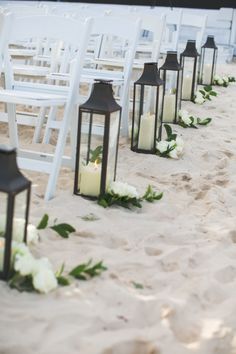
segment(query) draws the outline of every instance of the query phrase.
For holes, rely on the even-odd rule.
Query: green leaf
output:
[[[166,124],[164,124],[164,127],[166,131],[167,137],[168,139],[170,135],[171,137],[172,135],[172,129],[170,125]]]
[[[203,90],[199,90],[199,91],[203,96],[204,98],[206,96],[206,92]]]
[[[61,275],[56,277],[57,279],[58,284],[62,286],[66,286],[70,285],[70,283],[69,279]]]
[[[208,125],[212,120],[212,118],[208,118],[202,119],[198,118],[198,124],[201,125]]]
[[[236,78],[232,76],[228,76],[229,82],[236,82]]]
[[[148,202],[152,203],[153,202],[157,200],[159,200],[163,197],[163,193],[156,193],[153,189],[151,185],[148,185],[148,186],[144,195],[142,198]]]
[[[86,263],[84,263],[77,266],[70,271],[69,275],[70,275],[77,279],[83,280],[87,280],[90,278],[100,275],[103,271],[107,270],[107,267],[103,265],[103,261],[99,261],[99,262],[93,265],[91,265],[92,263],[92,259],[91,259]]]
[[[65,265],[65,263],[63,263],[58,271],[55,273],[56,277],[57,277],[61,276],[64,271]]]
[[[25,291],[28,292],[35,292],[35,290],[33,286],[32,278],[31,274],[30,276],[21,276],[18,272],[13,275],[13,276],[8,282],[9,286],[12,288],[16,289],[21,292]]]
[[[43,229],[45,229],[47,227],[49,218],[48,214],[44,214],[44,215],[39,223],[37,227],[38,230]]]
[[[120,196],[112,192],[108,192],[103,195],[99,197],[97,202],[98,204],[99,205],[105,208],[109,207],[110,206],[115,205],[123,207],[127,209],[131,209],[132,207],[136,207],[140,208],[142,207],[141,203],[141,199],[135,198],[131,198],[128,196]]]
[[[100,218],[95,215],[96,214],[91,213],[89,214],[88,214],[84,216],[81,217],[82,220],[87,221],[96,221],[100,219]]]
[[[66,223],[63,223],[56,225],[49,227],[56,232],[62,237],[64,238],[68,238],[70,233],[75,232],[76,230],[75,228],[70,225]]]
[[[217,93],[215,91],[211,91],[209,94],[212,96],[217,96]]]
[[[206,92],[208,92],[212,91],[212,86],[211,85],[207,85],[203,87]]]
[[[144,286],[140,283],[138,283],[134,281],[132,281],[133,286],[137,289],[144,289]]]
[[[101,156],[103,151],[103,147],[101,146],[97,146],[95,150],[90,150],[90,156],[91,154],[90,161],[90,162],[94,162],[97,161],[97,163],[101,163]]]

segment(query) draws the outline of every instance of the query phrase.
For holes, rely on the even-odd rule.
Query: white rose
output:
[[[33,285],[35,289],[42,293],[47,293],[56,288],[57,288],[58,283],[54,273],[51,269],[47,269],[49,268],[42,266],[44,267],[39,268],[39,270],[34,274],[33,275]]]
[[[170,155],[168,156],[174,159],[178,159],[179,157],[177,153],[176,147],[175,149],[171,150],[168,155]]]
[[[227,76],[223,76],[223,78],[222,78],[224,82],[228,83],[229,81],[228,77]]]
[[[220,79],[217,81],[218,85],[223,85],[224,82],[223,79]]]
[[[20,243],[23,242],[24,233],[25,221],[24,219],[20,218],[14,218],[13,225],[13,240]],[[37,230],[35,226],[31,224],[27,224],[27,239],[28,243],[37,243],[39,236]],[[6,220],[5,216],[0,215],[0,234],[5,230],[6,226]]]
[[[206,101],[205,100],[202,94],[200,93],[202,92],[197,91],[195,97],[194,102],[198,104],[202,104]]]
[[[170,140],[172,141],[168,142],[168,148],[172,148],[172,147],[177,145],[176,140]]]
[[[27,229],[27,243],[31,244],[29,243],[35,244],[37,243],[39,239],[39,235],[37,230],[35,226],[31,224],[28,224]]]
[[[160,141],[158,142],[156,147],[160,153],[165,153],[163,152],[167,151],[169,144],[167,141]]]
[[[186,110],[179,110],[179,113],[178,113],[181,118],[185,117],[189,117],[188,111]]]
[[[115,181],[116,182],[112,182],[109,187],[109,190],[115,194],[119,195],[120,196],[127,196],[131,198],[139,198],[139,195],[135,187],[123,182]]]
[[[221,77],[219,75],[215,75],[214,77],[214,81],[222,80],[221,79]]]
[[[29,249],[25,243],[20,243],[13,241],[13,255],[20,254],[18,255],[25,256],[30,254],[30,250]]]
[[[178,137],[176,139],[176,145],[177,143],[176,149],[177,155],[181,155],[183,152],[184,146],[184,142],[182,138]]]
[[[181,118],[184,123],[189,126],[192,124],[192,121],[189,116],[187,116],[189,117],[185,116]]]
[[[25,255],[16,254],[15,258],[14,267],[15,271],[19,272],[22,276],[24,276],[29,275],[33,273],[35,269],[35,264],[36,262],[32,255],[30,253]]]

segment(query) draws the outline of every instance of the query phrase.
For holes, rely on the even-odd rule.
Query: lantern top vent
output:
[[[121,110],[121,108],[119,104],[115,101],[112,88],[111,81],[100,80],[96,80],[93,85],[93,87],[90,96],[86,102],[81,105],[80,106],[81,109],[90,110],[100,114],[111,113],[116,111]]]

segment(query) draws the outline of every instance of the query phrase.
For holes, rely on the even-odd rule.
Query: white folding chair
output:
[[[182,17],[183,11],[181,10],[166,10],[168,11],[164,11],[164,12],[166,16],[166,25],[164,31],[163,38],[161,46],[161,53],[167,54],[165,53],[168,51],[176,51],[177,49],[179,38],[181,25],[182,21]]]
[[[189,12],[184,12],[182,18],[180,34],[180,39],[178,48],[179,52],[183,52],[182,51],[185,47],[187,40],[195,40],[196,42],[196,47],[200,52],[201,46],[203,43],[203,37],[205,32],[207,20],[207,15],[199,15],[188,13]]]
[[[75,117],[75,113],[77,109],[78,93],[83,65],[92,22],[90,18],[83,21],[69,19],[56,16],[39,16],[15,18],[10,14],[0,14],[0,56],[3,60],[5,79],[5,89],[0,90],[0,102],[7,103],[7,110],[6,119],[8,120],[10,144],[18,150],[18,162],[20,167],[41,172],[48,173],[49,177],[45,195],[46,200],[50,199],[55,193],[56,183],[62,161],[68,166],[73,167],[74,161],[75,145],[75,141],[72,142],[74,147],[70,156],[63,157],[66,140],[71,122]],[[49,38],[56,41],[60,40],[77,48],[74,59],[73,74],[68,86],[62,85],[63,86],[29,82],[15,81],[13,75],[13,71],[8,48],[8,43],[14,40],[24,40],[30,36],[36,38]],[[58,131],[58,135],[55,148],[54,154],[48,154],[43,152],[40,144],[38,144],[39,151],[24,150],[20,148],[18,133],[18,129],[16,117],[16,104],[27,105],[40,108],[49,107],[49,113],[47,123],[47,129],[52,128]],[[51,120],[50,116],[55,116],[55,112],[59,107],[63,107],[63,115],[61,120]],[[39,120],[31,124],[37,127]],[[27,122],[27,115],[25,119]]]
[[[131,20],[126,18],[122,18],[113,16],[95,17],[91,33],[94,35],[101,35],[102,41],[99,53],[99,56],[95,56],[91,61],[93,68],[87,68],[83,69],[82,82],[91,82],[95,79],[112,80],[114,85],[120,87],[119,97],[117,97],[122,107],[121,130],[122,135],[128,136],[129,104],[129,89],[133,65],[137,45],[141,26],[141,21],[139,18]]]

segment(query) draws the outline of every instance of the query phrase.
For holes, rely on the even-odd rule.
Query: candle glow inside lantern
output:
[[[17,233],[19,239],[26,243],[27,241],[27,231],[30,197],[31,182],[22,175],[18,168],[16,160],[16,153],[15,149],[7,149],[4,147],[0,146],[0,278],[5,280],[8,279],[11,273],[12,251],[13,251],[12,247],[13,235]],[[20,227],[16,220],[21,220],[21,227]]]
[[[121,115],[121,108],[114,99],[112,89],[112,85],[106,81],[99,81],[94,83],[91,94],[87,101],[79,107],[79,116],[77,140],[76,162],[75,171],[74,194],[94,198],[104,194],[109,184],[115,180],[117,163],[118,149]]]
[[[199,58],[200,56],[197,51],[195,43],[197,43],[193,40],[188,40],[185,50],[181,53],[180,58],[180,63],[183,68],[183,78],[182,85],[181,98],[182,100],[193,101],[194,99],[195,93],[197,90],[197,77],[199,66]]]
[[[199,80],[199,84],[204,85],[212,85],[216,70],[217,55],[218,49],[216,45],[214,40],[214,36],[208,36],[206,41],[204,45],[202,46],[201,51],[200,65]]]
[[[163,82],[160,78],[158,71],[157,63],[145,63],[143,72],[140,78],[134,83],[133,104],[132,122],[131,141],[131,150],[137,152],[155,154],[156,152],[156,139],[161,140],[161,131],[162,127],[161,120],[163,96]]]
[[[177,51],[168,51],[164,64],[160,68],[160,74],[161,78],[164,82],[164,98],[162,120],[163,123],[177,123],[178,112],[181,108],[181,92],[183,71],[181,66],[178,61],[177,56]]]

